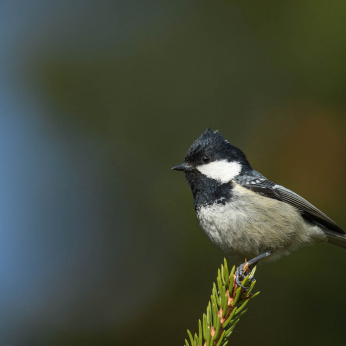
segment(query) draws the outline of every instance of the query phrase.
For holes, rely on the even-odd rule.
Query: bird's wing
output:
[[[309,221],[313,223],[340,234],[345,234],[346,232],[337,224],[325,214],[318,209],[306,200],[297,194],[290,190],[280,185],[278,185],[264,178],[255,178],[253,179],[241,179],[237,182],[242,186],[260,194],[264,196],[278,200],[289,204],[293,206],[299,210],[304,218]]]

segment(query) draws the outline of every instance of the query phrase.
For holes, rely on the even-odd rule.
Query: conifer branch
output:
[[[217,284],[213,283],[212,294],[206,310],[206,314],[203,314],[203,323],[199,319],[198,328],[198,332],[193,337],[189,330],[187,330],[190,342],[185,339],[185,346],[223,346],[227,345],[229,336],[231,335],[241,316],[245,314],[248,309],[244,309],[252,298],[256,297],[261,292],[251,293],[255,285],[256,281],[251,282],[255,272],[256,268],[250,272],[247,266],[244,266],[244,273],[249,273],[242,282],[242,286],[248,287],[248,289],[244,289],[236,284],[235,275],[235,267],[234,265],[230,273],[228,268],[226,259],[224,259],[224,263],[218,271]]]

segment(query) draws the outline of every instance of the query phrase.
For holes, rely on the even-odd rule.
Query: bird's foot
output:
[[[242,283],[247,275],[244,273],[250,273],[250,269],[248,263],[250,262],[245,262],[238,267],[236,271],[236,275],[235,280],[236,278],[236,285],[237,283],[238,287],[242,287],[243,289],[247,289],[250,287],[243,286]],[[252,283],[255,279],[252,277],[251,279],[249,278],[250,283]]]
[[[237,285],[242,288],[246,290],[250,288],[243,285],[242,284],[242,283],[247,275],[245,273],[251,274],[250,273],[250,268],[253,268],[258,262],[262,258],[270,256],[272,253],[272,251],[268,251],[256,257],[251,260],[244,263],[239,266],[236,271],[236,277],[235,277]],[[248,279],[251,285],[256,279],[253,276]]]

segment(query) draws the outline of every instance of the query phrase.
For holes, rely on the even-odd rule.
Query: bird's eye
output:
[[[206,156],[205,156],[202,158],[202,162],[205,164],[209,163],[210,161],[210,157]]]

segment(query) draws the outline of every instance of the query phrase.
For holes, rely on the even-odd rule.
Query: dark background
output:
[[[172,166],[181,163],[190,144],[209,126],[222,132],[229,141],[244,150],[253,166],[268,178],[297,192],[320,208],[345,228],[346,158],[346,1],[240,1],[212,0],[94,1],[11,1],[0,1],[0,333],[1,345],[24,345],[182,345],[189,329],[194,332],[205,308],[223,256],[210,242],[199,227],[192,205],[192,196],[182,174],[170,170]],[[304,248],[277,262],[259,267],[257,288],[261,291],[231,337],[231,344],[276,345],[345,345],[346,319],[346,252],[323,244]]]

